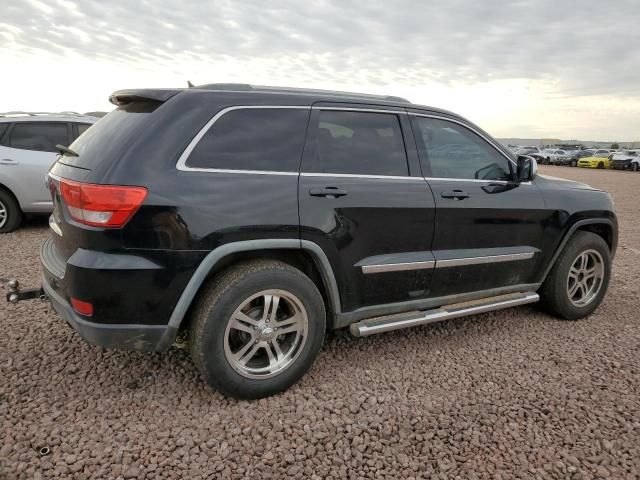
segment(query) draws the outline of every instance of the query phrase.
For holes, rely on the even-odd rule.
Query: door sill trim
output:
[[[387,304],[367,306],[350,312],[341,313],[337,314],[335,319],[334,328],[342,328],[361,320],[369,318],[409,312],[421,311],[462,302],[471,301],[505,294],[537,291],[540,287],[542,283],[534,283],[530,284],[523,284],[501,287],[479,291],[469,292],[445,296]]]

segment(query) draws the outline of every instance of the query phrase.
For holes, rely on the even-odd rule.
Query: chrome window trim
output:
[[[462,122],[452,118],[438,115],[428,114],[421,114],[413,112],[407,113],[412,116],[431,118],[448,121],[459,125],[474,133],[480,137],[484,140],[490,145],[501,155],[506,158],[509,162],[515,166],[517,166],[516,162],[515,162],[508,156],[490,139],[485,135],[474,128]]]
[[[220,169],[197,167],[186,167],[177,169],[185,171],[202,172],[217,173],[232,174],[273,175],[296,176],[298,175],[298,172],[271,171],[269,170],[244,170],[224,169]]]
[[[434,269],[436,262],[432,260],[428,261],[409,262],[401,263],[380,264],[372,265],[363,265],[361,268],[363,274],[369,274],[386,272],[407,271],[425,269]]]
[[[250,109],[292,109],[315,110],[344,111],[406,115],[438,119],[452,122],[460,125],[481,137],[510,162],[517,165],[489,139],[484,135],[463,122],[444,116],[395,110],[349,107],[285,105],[238,105],[224,108],[218,112],[207,122],[190,142],[180,156],[176,164],[176,169],[182,171],[216,173],[237,174],[281,175],[288,176],[299,175],[309,177],[325,177],[348,178],[381,179],[451,181],[486,182],[507,184],[512,182],[501,180],[490,180],[455,178],[429,177],[395,176],[355,174],[322,173],[312,172],[297,172],[262,170],[248,170],[222,169],[198,167],[190,167],[186,165],[188,158],[199,142],[220,117],[231,111]],[[531,185],[531,182],[520,182],[521,185]]]
[[[525,253],[506,254],[477,257],[456,258],[439,260],[436,259],[436,263],[435,268],[443,268],[493,263],[499,263],[504,262],[530,260],[535,254],[535,252],[527,252]]]
[[[324,173],[302,172],[299,176],[308,177],[321,177],[344,178],[350,178],[373,179],[384,179],[401,180],[424,181],[424,177],[398,176],[355,174]]]
[[[320,110],[337,111],[358,112],[373,113],[398,114],[407,115],[407,112],[403,110],[397,110],[375,109],[370,108],[346,107],[322,106],[313,106],[311,110]]]
[[[245,170],[223,169],[196,167],[190,167],[186,165],[188,158],[199,142],[219,118],[229,112],[237,110],[254,109],[298,109],[311,110],[311,106],[304,106],[294,105],[290,106],[276,105],[239,105],[224,108],[215,114],[200,130],[183,151],[176,164],[176,169],[183,171],[208,172],[213,173],[231,173],[254,174],[277,175],[298,175],[298,171],[292,172],[285,172],[264,170]]]
[[[425,180],[429,181],[464,182],[484,183],[489,184],[489,183],[500,184],[512,184],[516,183],[519,185],[532,185],[532,181],[520,182],[505,180],[497,180],[475,179],[454,178],[438,177],[424,177]]]

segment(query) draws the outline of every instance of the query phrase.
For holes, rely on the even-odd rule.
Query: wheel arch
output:
[[[560,254],[573,235],[578,231],[587,231],[601,236],[605,241],[609,247],[612,260],[615,255],[617,244],[617,229],[613,220],[606,218],[582,219],[574,223],[568,230],[563,237],[546,269],[540,282],[544,282]]]
[[[17,196],[10,187],[7,186],[4,182],[0,181],[0,190],[1,190],[11,195],[16,202],[17,205],[21,207],[20,203]]]
[[[168,348],[173,342],[202,286],[211,276],[236,263],[242,261],[256,259],[270,259],[280,260],[300,269],[312,279],[322,294],[329,311],[327,328],[331,328],[335,320],[335,316],[341,312],[340,300],[336,280],[329,261],[321,247],[311,241],[292,239],[261,239],[227,243],[211,251],[203,260],[195,271],[181,295],[170,317],[167,332],[162,342],[162,349]]]

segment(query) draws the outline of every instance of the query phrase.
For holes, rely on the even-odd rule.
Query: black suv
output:
[[[535,159],[514,155],[477,126],[451,112],[415,105],[400,98],[330,92],[215,84],[185,89],[115,91],[110,100],[118,107],[78,139],[50,170],[49,185],[56,208],[51,219],[51,236],[42,247],[43,289],[58,313],[85,339],[99,346],[161,351],[177,342],[187,345],[206,382],[227,394],[251,399],[282,391],[302,377],[321,348],[326,330],[348,327],[356,337],[538,301],[559,318],[579,319],[593,312],[605,295],[617,241],[617,223],[610,194],[577,183],[537,176]]]

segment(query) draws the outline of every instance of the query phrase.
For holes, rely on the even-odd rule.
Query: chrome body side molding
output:
[[[428,252],[410,252],[369,257],[362,260],[353,266],[361,268],[362,273],[369,274],[427,269],[435,269],[506,262],[530,260],[539,251],[532,247],[509,247],[507,248],[495,248],[480,250],[455,250]]]
[[[524,253],[516,253],[510,254],[492,255],[477,257],[458,258],[437,260],[435,268],[442,268],[473,265],[517,261],[528,260],[534,257],[535,252],[528,252]]]

